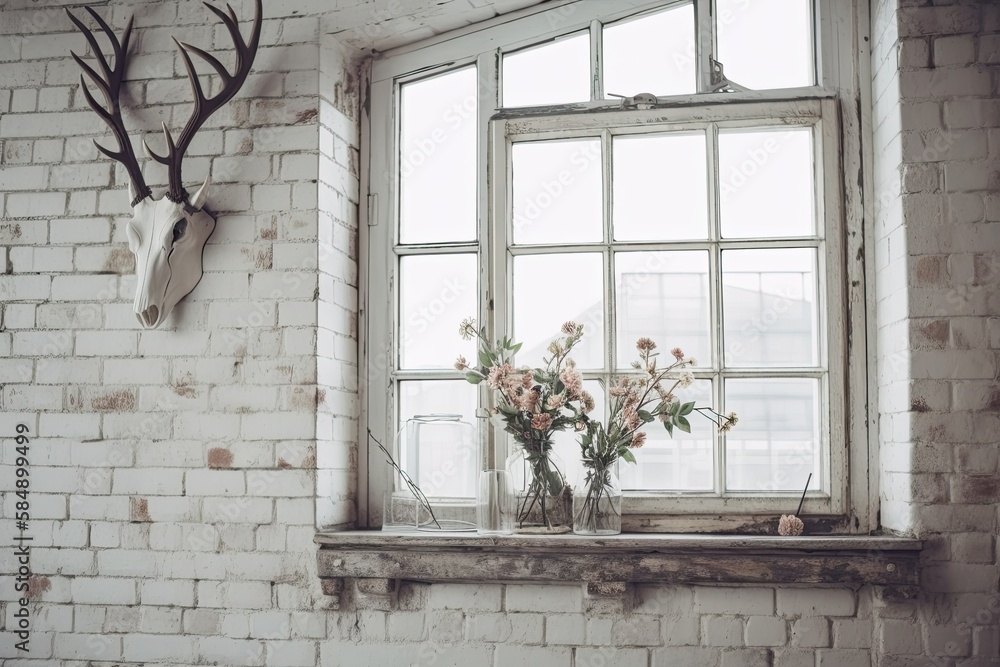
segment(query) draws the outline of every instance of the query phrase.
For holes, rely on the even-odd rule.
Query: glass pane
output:
[[[590,39],[588,31],[536,47],[522,50],[504,55],[502,66],[502,106],[507,107],[532,106],[590,101],[591,97],[590,88]]]
[[[723,131],[719,133],[719,163],[722,236],[730,238],[803,236],[815,234],[814,179],[811,128],[779,129],[770,128],[761,130]]]
[[[399,156],[400,184],[400,242],[405,243],[425,243],[475,240],[477,215],[477,77],[476,68],[472,66],[401,86],[401,151]]]
[[[638,461],[635,466],[622,461],[620,468],[623,489],[641,490],[711,491],[714,487],[713,461],[715,425],[709,420],[693,412],[689,420],[692,428],[691,434],[675,429],[672,439],[658,420],[644,427],[648,437],[643,447],[632,451]],[[711,380],[699,380],[685,390],[674,390],[682,401],[696,401],[696,407],[713,405]]]
[[[580,433],[570,430],[555,433],[553,439],[553,448],[563,463],[563,473],[566,480],[575,487],[582,479],[583,467],[579,439]],[[584,388],[595,398],[595,409],[590,415],[593,419],[605,421],[605,392],[601,383],[596,380],[584,380]]]
[[[726,381],[726,410],[738,413],[739,421],[726,436],[727,468],[727,489],[740,491],[802,491],[810,472],[815,475],[810,485],[812,490],[820,489],[819,380],[804,378],[783,379],[732,379]],[[794,512],[794,503],[787,511]]]
[[[604,84],[605,95],[611,93],[631,97],[642,91],[660,96],[696,93],[695,29],[693,4],[686,4],[668,10],[608,25],[603,30]]]
[[[703,239],[708,237],[706,145],[704,132],[691,134],[674,133],[656,136],[618,136],[613,139],[613,208],[614,238],[619,241],[635,241],[693,239]]]
[[[719,61],[723,63],[727,79],[750,89],[766,89],[814,85],[813,27],[810,8],[811,0],[716,0]],[[768,39],[767,35],[781,37]]]
[[[624,252],[615,254],[616,297],[617,368],[627,368],[639,356],[634,344],[641,337],[648,337],[658,344],[661,354],[669,355],[669,350],[679,346],[686,355],[695,357],[700,366],[712,366],[710,327],[710,291],[708,275],[709,259],[707,251],[671,251],[667,252]]]
[[[722,252],[723,306],[726,366],[733,367],[817,366],[818,349],[816,300],[817,288],[816,257],[815,249],[726,250]]]
[[[478,400],[476,387],[463,380],[420,380],[399,382],[399,429],[410,418],[417,415],[448,414],[458,414],[476,429],[477,433],[471,444],[464,442],[459,446],[445,442],[433,442],[423,443],[412,460],[399,462],[428,497],[475,497],[475,484],[478,476],[479,464],[477,448],[479,423],[475,415]]]
[[[399,291],[400,295],[400,366],[405,369],[426,368],[452,368],[456,357],[460,354],[472,361],[476,354],[475,341],[463,341],[458,333],[460,321],[477,315],[477,256],[473,254],[405,256],[400,259]]]
[[[596,138],[541,142],[523,142],[512,145],[513,195],[513,236],[515,244],[598,242],[602,241],[602,153],[600,140]]]
[[[571,356],[581,368],[603,368],[604,289],[602,255],[598,253],[581,254],[556,254],[516,256],[513,263],[514,309],[514,340],[524,344],[517,356],[518,365],[541,366],[543,357],[549,357],[546,348],[552,340],[560,335],[560,326],[569,319],[584,325],[584,337],[574,349]]]

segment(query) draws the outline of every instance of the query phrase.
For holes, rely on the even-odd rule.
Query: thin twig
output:
[[[411,492],[428,512],[437,528],[441,530],[441,526],[436,518],[430,503],[420,488],[396,462],[389,451],[373,435],[369,428],[368,433],[369,438],[376,443],[385,456],[389,464],[400,476]],[[419,518],[416,523],[419,524]]]
[[[798,517],[802,507],[809,485],[811,481],[812,473],[810,473],[807,479],[807,481],[801,498],[795,516]]]

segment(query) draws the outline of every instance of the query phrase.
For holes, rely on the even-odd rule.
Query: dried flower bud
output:
[[[454,365],[455,369],[461,371],[466,370],[468,367],[467,361],[463,356],[459,356],[456,361]]]
[[[804,528],[804,524],[801,519],[794,515],[781,515],[778,526],[778,534],[782,536],[798,536],[803,534]]]

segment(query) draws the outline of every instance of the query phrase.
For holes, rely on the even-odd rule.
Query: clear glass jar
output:
[[[585,467],[575,488],[573,499],[573,533],[583,535],[612,535],[621,533],[622,488],[620,483],[618,461],[603,468]]]
[[[536,443],[530,448],[515,442],[514,452],[507,458],[506,465],[513,487],[515,500],[514,517],[514,531],[529,532],[569,532],[572,521],[572,490],[565,480],[563,460],[554,452],[550,443]]]

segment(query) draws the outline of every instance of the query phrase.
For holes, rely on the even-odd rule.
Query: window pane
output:
[[[649,434],[643,448],[632,451],[637,460],[636,466],[622,462],[620,469],[623,489],[645,490],[711,491],[714,487],[713,460],[715,424],[697,414],[692,414],[689,419],[692,429],[691,434],[675,429],[672,439],[658,420],[643,428]],[[682,401],[696,401],[696,407],[712,406],[711,380],[699,380],[686,389],[677,392]]]
[[[695,33],[694,10],[690,3],[664,11],[609,25],[603,31],[604,77],[605,95],[612,93],[631,97],[642,91],[660,96],[696,93]]]
[[[460,354],[472,361],[476,354],[475,341],[463,341],[458,333],[459,325],[463,319],[477,316],[477,256],[473,254],[406,256],[400,259],[399,289],[400,293],[400,366],[405,369],[426,368],[452,368],[456,357]]]
[[[707,251],[673,251],[669,252],[624,252],[615,254],[616,297],[617,368],[627,368],[639,356],[634,344],[641,337],[649,337],[656,342],[662,353],[668,354],[672,348],[679,347],[689,356],[694,356],[701,366],[710,366],[712,362],[710,330],[710,308],[708,270],[709,259]]]
[[[722,236],[730,238],[800,236],[815,234],[814,179],[811,128],[720,131],[719,138],[719,162]]]
[[[726,380],[726,412],[735,411],[739,418],[738,424],[726,435],[727,469],[727,490],[750,491],[802,491],[809,473],[814,473],[811,489],[820,489],[819,385],[819,380],[804,378]],[[794,511],[794,504],[788,511]]]
[[[704,132],[692,134],[675,133],[656,136],[617,136],[613,142],[613,208],[614,238],[619,241],[702,239],[708,236],[706,147]]]
[[[402,243],[427,243],[449,241],[468,241],[476,239],[477,169],[477,74],[474,66],[401,86],[401,151],[399,157],[400,185],[400,239]]]
[[[513,264],[514,340],[524,344],[517,356],[518,365],[541,366],[543,357],[550,357],[546,350],[552,339],[558,337],[561,325],[569,319],[585,326],[584,336],[571,355],[581,368],[603,368],[604,289],[602,255],[597,253],[581,254],[557,254],[516,256]]]
[[[727,79],[751,89],[764,89],[814,85],[813,31],[809,0],[716,0],[719,60],[723,63]],[[769,35],[781,38],[765,38]]]
[[[722,252],[725,352],[727,367],[817,366],[818,343],[816,321],[816,304],[817,282],[815,249],[726,250]]]
[[[590,88],[590,44],[589,31],[543,45],[503,55],[502,94],[504,107],[532,106],[590,101],[591,97]]]
[[[513,235],[515,244],[598,242],[602,240],[602,153],[600,140],[596,138],[541,142],[523,142],[512,145],[513,195]]]
[[[475,497],[475,484],[478,476],[479,464],[477,448],[478,436],[474,435],[471,445],[467,442],[456,443],[450,438],[442,438],[444,430],[431,428],[426,431],[427,443],[422,429],[419,449],[401,454],[399,463],[428,497]],[[458,414],[475,429],[479,428],[475,413],[478,399],[476,387],[463,380],[421,380],[399,382],[399,429],[415,415]]]

